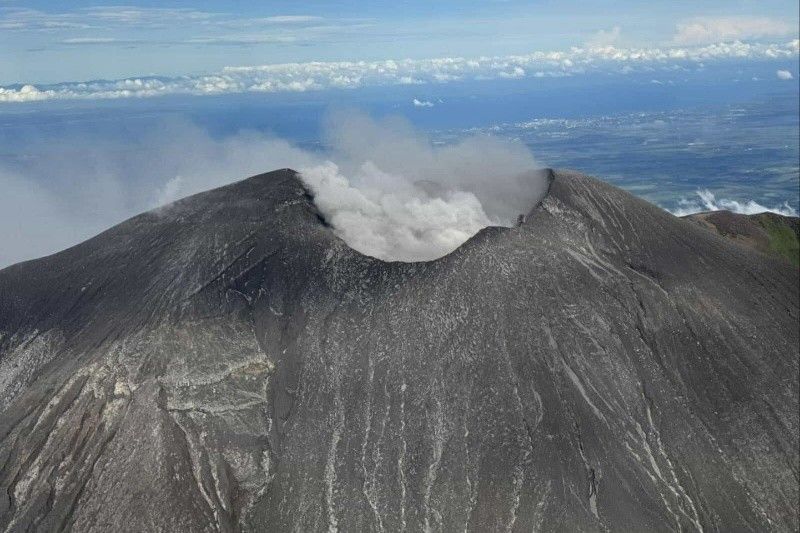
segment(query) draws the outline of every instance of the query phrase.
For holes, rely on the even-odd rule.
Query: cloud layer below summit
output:
[[[800,48],[800,39],[778,44],[748,43],[739,41],[701,46],[678,46],[666,48],[622,48],[609,44],[611,37],[605,34],[586,46],[560,51],[542,51],[521,55],[466,58],[462,57],[369,61],[305,62],[250,66],[227,67],[216,73],[173,77],[136,77],[114,80],[62,83],[47,85],[24,84],[0,86],[0,103],[54,100],[139,98],[169,95],[213,95],[239,93],[268,93],[299,92],[329,89],[349,89],[372,86],[432,84],[476,80],[563,77],[599,72],[624,74],[659,69],[702,68],[706,63],[726,61],[797,59]]]

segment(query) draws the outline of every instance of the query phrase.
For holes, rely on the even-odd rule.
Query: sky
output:
[[[81,0],[71,2],[0,0],[0,85],[39,84],[148,76],[178,76],[217,73],[228,67],[289,63],[360,61],[523,55],[538,51],[561,51],[576,47],[592,48],[653,49],[683,48],[735,41],[785,44],[798,37],[798,5],[796,0],[751,0],[643,2],[627,0],[455,1],[289,2],[284,0],[223,2],[203,1],[131,2],[121,5]]]

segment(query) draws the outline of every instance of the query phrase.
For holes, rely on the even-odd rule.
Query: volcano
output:
[[[784,259],[745,247],[595,179],[568,171],[548,171],[549,194],[512,228],[488,227],[446,257],[422,263],[385,262],[352,251],[326,222],[297,173],[286,169],[252,177],[145,213],[58,254],[0,270],[0,524],[6,531],[551,531],[793,531],[798,529],[798,415],[798,269]]]

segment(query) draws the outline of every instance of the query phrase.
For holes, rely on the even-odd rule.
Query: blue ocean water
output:
[[[662,111],[621,113],[574,119],[557,118],[537,118],[479,128],[496,134],[518,138],[530,146],[539,161],[545,166],[577,169],[602,178],[666,208],[675,209],[680,199],[693,196],[697,190],[711,190],[717,197],[743,202],[752,200],[770,208],[785,203],[798,211],[798,195],[800,151],[798,145],[798,100],[796,95],[776,95],[743,103],[691,107]]]
[[[0,106],[0,168],[11,168],[24,175],[26,162],[39,157],[40,148],[86,137],[88,143],[101,139],[107,149],[121,152],[137,149],[135,141],[173,121],[188,121],[219,140],[247,129],[276,136],[307,149],[323,150],[322,125],[330,109],[354,108],[375,116],[402,115],[438,142],[449,142],[467,135],[494,135],[518,139],[528,145],[541,166],[567,167],[600,177],[671,210],[698,190],[708,189],[721,198],[744,202],[751,200],[770,207],[785,203],[800,210],[800,109],[797,80],[781,84],[720,67],[719,72],[705,72],[702,77],[684,78],[679,84],[657,82],[647,77],[586,81],[579,78],[504,81],[401,87],[377,87],[354,90],[272,95],[230,95],[215,97],[169,97],[140,100],[35,103]],[[414,98],[430,105],[414,106]],[[76,186],[80,186],[80,176],[74,176]]]

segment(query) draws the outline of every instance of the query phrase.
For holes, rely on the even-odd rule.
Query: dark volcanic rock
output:
[[[487,228],[444,259],[423,263],[386,263],[354,253],[327,228],[295,173],[285,170],[254,177],[134,218],[72,249],[0,270],[0,525],[9,531],[72,529],[82,531],[324,530],[567,531],[795,531],[798,524],[798,275],[790,264],[741,247],[602,182],[572,173],[555,172],[548,197],[516,228]]]

